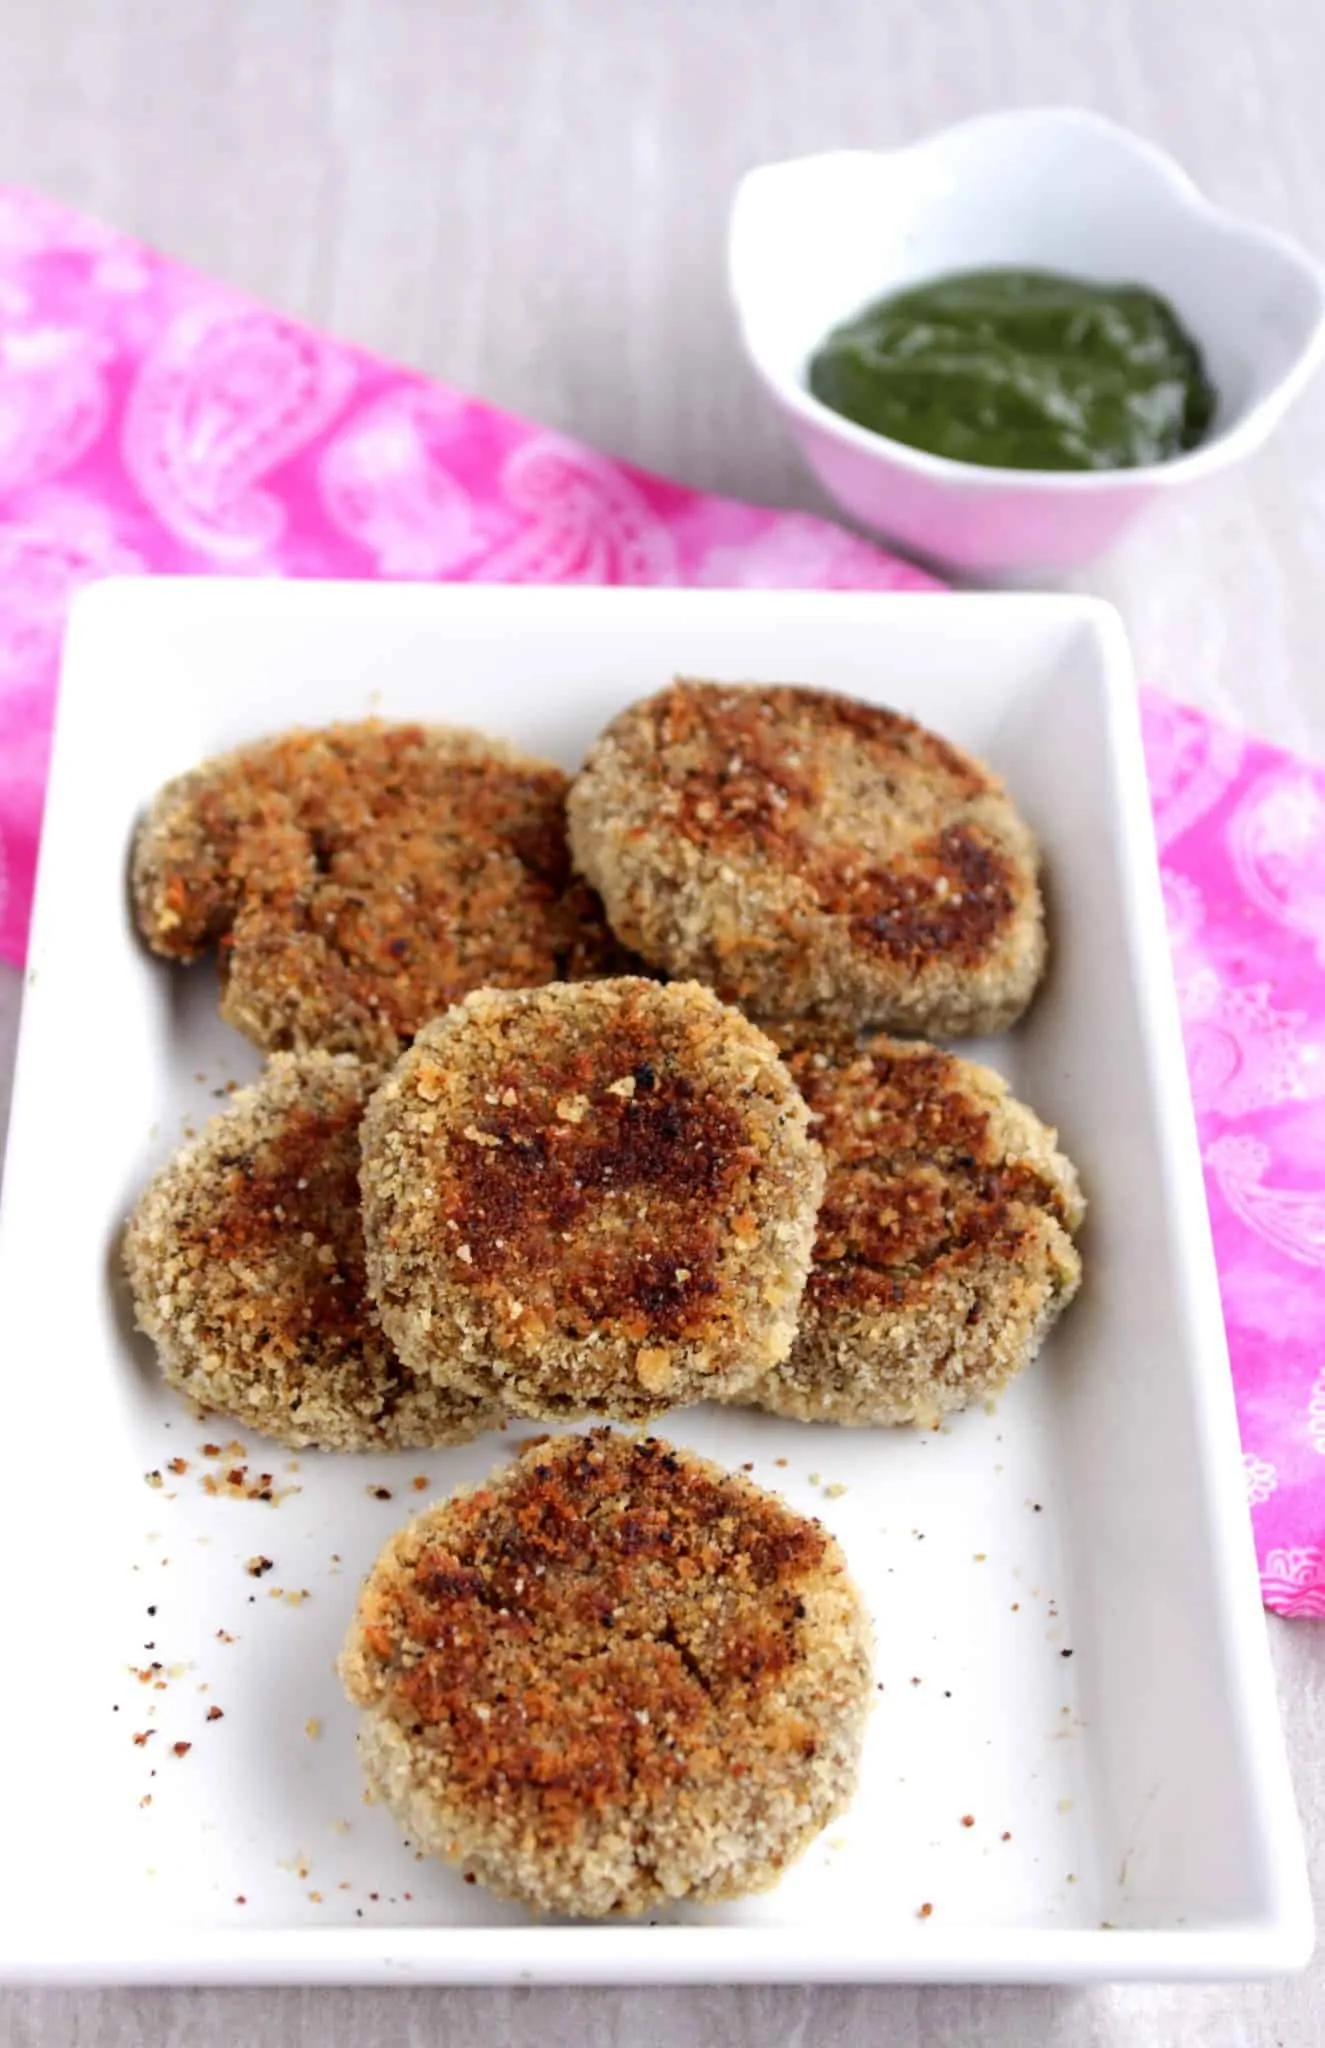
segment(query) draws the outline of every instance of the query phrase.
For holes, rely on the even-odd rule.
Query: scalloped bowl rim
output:
[[[1187,171],[1160,146],[1124,127],[1086,109],[1049,106],[991,112],[948,125],[889,150],[841,149],[813,152],[752,167],[739,180],[729,214],[728,247],[729,285],[750,362],[777,400],[811,426],[858,450],[936,480],[959,482],[970,488],[1032,487],[1067,494],[1135,489],[1142,485],[1169,488],[1218,471],[1259,447],[1325,357],[1325,268],[1290,236],[1214,203],[1205,196]],[[970,134],[1031,127],[1092,130],[1141,163],[1171,190],[1194,223],[1233,230],[1277,257],[1317,294],[1316,319],[1287,369],[1247,409],[1196,447],[1165,461],[1106,471],[1053,471],[968,463],[931,453],[861,426],[827,407],[796,377],[772,366],[752,337],[747,316],[750,294],[737,286],[735,256],[742,221],[752,190],[775,177],[846,159],[872,164],[923,158]]]

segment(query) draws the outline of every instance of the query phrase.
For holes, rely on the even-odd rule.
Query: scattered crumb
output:
[[[934,1909],[932,1903],[926,1901],[918,1909],[917,1917],[923,1920],[932,1916]]]
[[[821,1484],[821,1475],[817,1472],[813,1472],[808,1475],[810,1485],[817,1487]]]
[[[230,1464],[222,1473],[204,1473],[199,1482],[202,1490],[210,1497],[263,1502],[277,1506],[286,1498],[303,1491],[299,1486],[276,1487],[272,1472],[262,1472],[251,1478],[247,1463]]]
[[[191,1742],[182,1740],[175,1742],[172,1746],[172,1751],[175,1757],[181,1759],[188,1754],[193,1746]]]
[[[305,1724],[305,1734],[309,1739],[318,1740],[322,1733],[322,1721],[317,1717],[310,1717]]]
[[[259,1578],[274,1568],[274,1561],[265,1555],[259,1554],[248,1559],[245,1566],[245,1570],[250,1577]]]
[[[189,1461],[181,1456],[177,1456],[169,1461],[167,1469],[174,1474],[182,1475],[189,1470]]]
[[[973,1561],[978,1562],[983,1562],[987,1561],[987,1554],[982,1552],[973,1554]]]
[[[386,1501],[392,1499],[393,1495],[390,1489],[380,1486],[370,1486],[365,1489],[370,1496],[376,1499]]]
[[[235,1896],[235,1903],[242,1906],[247,1904],[247,1900],[245,1895],[239,1894]]]
[[[307,1894],[312,1902],[320,1904],[323,1902],[323,1896],[321,1892],[317,1890],[312,1890]]]
[[[139,1747],[144,1746],[147,1742],[157,1731],[154,1729],[147,1729],[145,1731],[134,1733],[133,1740],[134,1745]]]
[[[142,1795],[138,1803],[141,1809],[150,1806],[153,1802],[153,1795],[149,1792]]]
[[[223,1716],[223,1710],[217,1705],[214,1704],[209,1707],[205,1718],[209,1722],[219,1721]]]
[[[961,1827],[968,1829],[974,1827],[974,1815],[969,1813],[961,1816]]]
[[[788,1464],[788,1460],[784,1457],[778,1457],[774,1462],[778,1468],[786,1468]],[[474,1881],[471,1877],[468,1881]]]
[[[1061,1798],[1057,1803],[1057,1809],[1060,1814],[1066,1814],[1072,1810],[1074,1802],[1071,1798]]]
[[[753,1471],[754,1467],[753,1462],[744,1462],[741,1467],[742,1471],[749,1472]]]
[[[1010,1841],[1012,1837],[1011,1831],[1005,1830],[1001,1833],[1000,1840],[1004,1842]]]
[[[415,1475],[411,1483],[413,1490],[420,1492],[426,1490],[430,1486],[430,1481],[427,1475]]]
[[[161,1489],[164,1483],[161,1472],[155,1469],[144,1474],[145,1483],[154,1489]]]
[[[269,1597],[282,1600],[287,1606],[298,1607],[311,1598],[311,1592],[307,1589],[286,1589],[279,1587],[271,1587],[269,1591]]]
[[[843,1497],[848,1491],[847,1485],[841,1482],[834,1482],[827,1485],[823,1488],[824,1496],[829,1499],[837,1499]]]
[[[234,1635],[222,1628],[218,1628],[215,1633],[215,1639],[225,1644],[233,1644],[237,1639]]]
[[[1060,1651],[1060,1656],[1065,1659],[1071,1658],[1075,1652],[1070,1648],[1065,1648]]]
[[[348,1834],[351,1830],[351,1822],[347,1819],[339,1819],[331,1824],[333,1831],[342,1835]]]

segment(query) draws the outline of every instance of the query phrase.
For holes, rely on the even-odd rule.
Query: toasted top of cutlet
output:
[[[374,1104],[366,1128],[365,1187],[394,1202],[386,1237],[436,1244],[453,1286],[488,1300],[511,1345],[536,1350],[549,1329],[583,1337],[608,1325],[629,1341],[702,1337],[715,1316],[731,1316],[731,1277],[769,1214],[799,1206],[797,1172],[817,1185],[818,1153],[805,1134],[805,1111],[764,1034],[700,986],[624,979],[506,994],[478,993],[426,1029]],[[413,1164],[398,1162],[403,1143]]]
[[[132,869],[139,927],[156,952],[188,961],[241,926],[244,949],[264,976],[289,974],[292,1012],[298,1017],[306,964],[290,935],[336,961],[337,1001],[348,1011],[408,1039],[422,1022],[476,985],[530,986],[555,977],[601,918],[594,898],[571,878],[564,813],[567,778],[559,768],[476,733],[453,728],[370,721],[282,733],[206,763],[163,789],[138,834]],[[279,991],[267,991],[266,1009],[279,1010]]]
[[[167,1375],[200,1398],[252,1419],[288,1440],[358,1448],[472,1435],[495,1414],[480,1404],[425,1388],[394,1355],[367,1297],[359,1187],[359,1124],[378,1074],[349,1056],[276,1054],[257,1083],[241,1092],[157,1177],[138,1202],[125,1239],[125,1260],[142,1325],[159,1345]]]
[[[571,1840],[613,1808],[640,1805],[730,1772],[784,1774],[789,1755],[813,1757],[818,1733],[804,1697],[783,1696],[806,1651],[808,1600],[817,1586],[845,1577],[841,1554],[822,1528],[735,1475],[655,1439],[633,1439],[600,1430],[587,1436],[536,1441],[490,1483],[421,1515],[388,1547],[367,1582],[342,1669],[357,1704],[383,1706],[444,1762],[448,1795],[481,1813],[536,1799],[538,1832],[546,1840]]]
[[[129,1233],[135,1260],[168,1258],[171,1271],[184,1283],[182,1299],[239,1345],[260,1333],[239,1310],[252,1305],[252,1272],[262,1269],[261,1354],[296,1361],[312,1339],[320,1353],[352,1352],[365,1343],[386,1349],[372,1325],[365,1294],[364,1249],[358,1194],[358,1128],[375,1073],[347,1056],[307,1055],[300,1059],[279,1055],[256,1086],[241,1093],[164,1172],[140,1203]]]
[[[1085,1209],[1073,1167],[1054,1147],[1054,1134],[1011,1098],[995,1073],[929,1045],[876,1034],[860,1042],[849,1033],[804,1023],[767,1027],[810,1109],[828,1168],[805,1300],[807,1311],[830,1317],[858,1308],[904,1310],[930,1291],[941,1268],[991,1255],[1014,1262],[1047,1213],[1070,1232],[1079,1227]]]
[[[786,872],[824,915],[847,920],[855,945],[915,969],[937,955],[950,964],[979,964],[1001,931],[1017,919],[1034,884],[1034,844],[1009,805],[1001,780],[983,765],[904,715],[831,692],[793,685],[735,686],[683,680],[621,714],[604,736],[624,749],[636,769],[648,775],[652,832],[678,834],[716,860],[746,859],[752,849],[764,866]]]

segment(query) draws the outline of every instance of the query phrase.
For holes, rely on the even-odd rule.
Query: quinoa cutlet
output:
[[[579,1915],[635,1914],[671,1901],[725,1899],[769,1886],[852,1796],[870,1690],[870,1625],[839,1548],[825,1530],[748,1481],[664,1442],[600,1432],[533,1442],[485,1484],[430,1507],[387,1544],[368,1578],[339,1665],[349,1698],[364,1711],[357,1744],[369,1784],[420,1848],[464,1867],[494,1892],[542,1910]]]
[[[481,990],[426,1027],[374,1096],[364,1120],[362,1181],[370,1289],[398,1352],[414,1369],[531,1415],[595,1412],[637,1418],[681,1401],[738,1394],[789,1350],[808,1264],[824,1169],[803,1102],[767,1037],[703,987],[623,978],[519,992]]]
[[[1043,969],[1045,938],[1036,843],[996,775],[977,761],[898,713],[816,689],[681,681],[622,712],[597,740],[570,792],[568,814],[574,862],[600,893],[620,941],[669,974],[696,977],[758,1017],[817,1017],[950,1037],[1004,1029],[1026,1008]]]
[[[481,735],[456,728],[371,722],[281,733],[205,763],[162,789],[136,836],[131,884],[140,930],[155,952],[183,962],[220,947],[223,1016],[263,1049],[350,1051],[386,1062],[421,1024],[477,985],[524,986],[615,969],[621,957],[592,892],[571,874],[564,815],[567,778],[559,768]]]
[[[490,1406],[418,1378],[394,1356],[365,1294],[362,1226],[358,1199],[359,1123],[377,1074],[349,1056],[276,1055],[257,1084],[241,1092],[153,1181],[136,1206],[123,1250],[139,1323],[156,1344],[166,1380],[204,1406],[220,1409],[288,1445],[350,1450],[425,1447],[466,1440],[501,1420]]]
[[[1056,1147],[1056,1137],[990,1070],[930,1046],[875,1036],[858,1045],[848,1034],[801,1024],[772,1031],[811,1110],[829,1171],[797,1339],[787,1360],[762,1380],[749,1399],[784,1416],[849,1424],[928,1423],[993,1391],[1030,1363],[1052,1324],[1077,1291],[1082,1267],[1073,1239],[1085,1209],[1074,1167]]]

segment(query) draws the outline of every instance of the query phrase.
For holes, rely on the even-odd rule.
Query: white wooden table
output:
[[[889,143],[998,104],[1084,103],[1132,124],[1172,149],[1211,194],[1325,247],[1325,10],[1314,0],[763,0],[229,0],[0,0],[0,177],[39,186],[313,321],[691,483],[775,503],[817,504],[737,358],[723,293],[723,213],[734,178],[749,163],[813,147]],[[1325,2041],[1325,1969],[1286,1985],[1203,1991],[1128,1987],[1079,1995],[1046,1991],[326,1992],[0,1994],[0,2041],[13,2048],[42,2043],[383,2048],[396,2042],[643,2048],[696,2043],[767,2048],[986,2048],[1197,2043],[1209,2048],[1305,2048]],[[1287,743],[1324,752],[1325,381],[1263,458],[1186,512],[1164,512],[1087,582],[1122,605],[1148,678]],[[1319,1899],[1325,1881],[1325,1627],[1270,1624]],[[0,969],[0,1125],[6,1108],[19,977]]]

